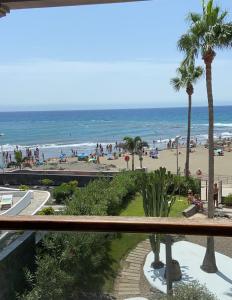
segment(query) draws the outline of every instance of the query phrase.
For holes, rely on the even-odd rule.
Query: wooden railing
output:
[[[17,9],[40,8],[67,6],[84,5],[98,4],[115,3],[122,2],[141,1],[145,1],[143,0],[0,0],[1,4],[8,10]]]
[[[122,217],[100,216],[9,216],[11,217],[4,216],[0,216],[0,230],[28,230],[51,231],[73,231],[96,232],[120,232],[143,233],[151,233],[151,232],[171,234],[199,235],[222,236],[232,237],[232,220],[218,219],[192,220],[176,218],[159,218],[137,217]]]

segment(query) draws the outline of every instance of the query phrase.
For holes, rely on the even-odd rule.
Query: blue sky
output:
[[[175,71],[182,56],[177,50],[176,45],[179,36],[186,31],[187,25],[184,19],[189,11],[201,11],[200,0],[154,0],[148,1],[131,3],[27,10],[13,11],[5,18],[0,19],[0,35],[1,39],[0,56],[0,79],[1,93],[0,110],[70,109],[154,107],[186,106],[187,102],[185,92],[177,93],[173,91],[169,83],[171,77],[175,76]],[[232,50],[218,51],[213,68],[214,96],[216,105],[230,105],[232,100],[231,89]],[[204,78],[195,86],[194,105],[207,106]],[[229,20],[232,20],[232,0],[222,0],[216,2],[230,11]]]

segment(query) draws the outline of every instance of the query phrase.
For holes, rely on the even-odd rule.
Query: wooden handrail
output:
[[[194,235],[227,236],[232,238],[232,220],[216,219],[192,220],[176,218],[159,218],[137,217],[90,216],[0,216],[0,230],[25,230],[60,231],[108,232],[120,232],[143,233],[150,233],[154,232],[159,233],[175,234]]]
[[[8,7],[10,10],[15,9],[20,9],[37,8],[56,7],[67,6],[86,5],[97,4],[118,3],[122,2],[141,1],[146,1],[144,0],[1,0],[1,3]]]

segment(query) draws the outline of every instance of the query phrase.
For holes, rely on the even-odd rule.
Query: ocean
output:
[[[3,147],[3,151],[13,151],[17,144],[23,151],[26,147],[35,148],[37,145],[45,155],[45,159],[52,156],[59,156],[61,150],[70,156],[72,148],[80,153],[94,151],[97,142],[103,145],[122,141],[125,136],[140,136],[151,145],[156,141],[156,146],[161,149],[165,147],[168,140],[180,135],[184,143],[186,137],[187,125],[187,108],[153,108],[151,109],[133,109],[70,111],[5,112],[0,112],[0,133],[4,134],[0,139],[0,143]],[[232,137],[232,106],[222,106],[220,107],[215,107],[215,136]],[[199,143],[204,143],[207,138],[208,120],[207,113],[207,107],[194,107],[192,111],[192,137],[197,138]]]

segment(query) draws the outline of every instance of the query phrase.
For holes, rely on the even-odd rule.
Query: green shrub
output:
[[[29,186],[25,185],[20,185],[19,188],[22,192],[23,191],[29,190]]]
[[[13,161],[12,161],[7,164],[7,168],[16,167],[17,165],[17,163]]]
[[[224,202],[226,206],[232,206],[232,194],[230,194],[224,198]]]
[[[38,215],[54,215],[55,213],[54,209],[51,207],[46,207],[44,208],[38,212]]]
[[[137,172],[122,172],[115,176],[111,182],[110,182],[108,191],[107,204],[108,207],[107,212],[108,215],[118,215],[123,208],[125,208],[125,207],[132,198],[132,196],[136,194],[137,191],[138,193],[137,176]]]
[[[188,192],[188,190],[192,190],[193,194],[201,194],[201,184],[199,179],[196,179],[192,177],[189,177],[187,178],[183,176],[175,176],[176,178],[177,183],[178,187],[178,191],[176,192],[180,193],[180,195],[186,196]]]
[[[206,287],[206,286],[201,284],[197,281],[191,281],[193,282],[183,283],[179,283],[174,289],[174,291],[173,296],[166,296],[160,299],[165,300],[165,299],[172,300],[217,300],[218,298],[209,291]]]
[[[45,178],[40,181],[41,185],[46,186],[50,186],[54,184],[54,181],[48,178]]]
[[[64,183],[57,187],[53,190],[53,197],[56,201],[58,204],[63,203],[68,199],[70,199],[74,193],[77,189],[78,182],[76,181],[71,181],[68,183]]]
[[[107,200],[109,196],[107,192],[107,188],[109,184],[109,180],[102,178],[104,179],[97,179],[91,182],[86,186],[80,189],[76,189],[67,197],[72,200],[67,203],[66,214],[71,215],[107,215]],[[60,187],[66,187],[63,183]],[[70,186],[68,190],[70,192]]]
[[[111,242],[115,235],[107,233],[96,234],[92,233],[49,233],[43,240],[43,246],[36,259],[37,266],[30,291],[24,293],[23,298],[19,298],[24,300],[39,299],[102,299],[102,296],[105,280],[115,275],[111,268],[112,264],[110,248]],[[53,190],[53,196],[57,202],[66,202],[66,209],[63,213],[67,215],[97,215],[101,216],[109,214],[117,214],[121,209],[123,204],[137,191],[136,178],[136,172],[133,174],[129,172],[119,174],[112,179],[100,178],[93,181],[83,188],[77,188],[77,182],[64,183]],[[43,295],[46,290],[46,297]],[[89,293],[93,293],[90,297]],[[97,297],[93,297],[96,293]]]

